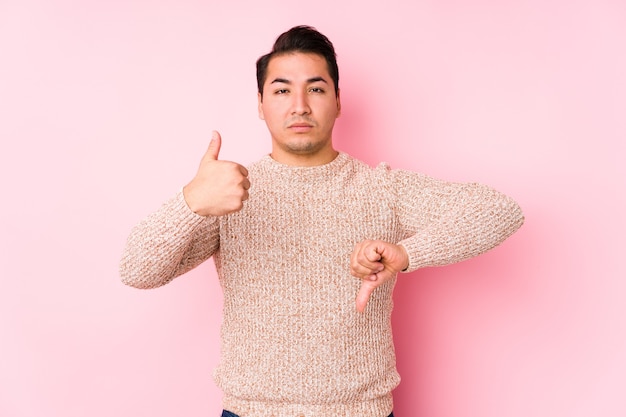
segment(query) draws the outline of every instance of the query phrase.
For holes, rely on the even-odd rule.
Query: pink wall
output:
[[[221,397],[210,376],[217,359],[221,295],[209,263],[159,290],[141,291],[121,286],[116,267],[129,228],[192,177],[213,128],[221,131],[224,142],[221,157],[248,164],[269,150],[269,136],[256,114],[254,62],[283,30],[300,23],[312,24],[332,38],[339,52],[343,108],[336,135],[337,146],[371,163],[382,161],[452,180],[486,182],[515,197],[526,211],[526,224],[518,234],[488,255],[450,267],[424,270],[401,277],[396,293],[395,332],[402,383],[396,392],[397,415],[439,417],[626,416],[626,321],[624,248],[626,172],[622,147],[626,134],[626,7],[622,1],[473,1],[385,1],[383,6],[325,0],[299,6],[295,2],[0,0],[0,189],[3,195],[0,215],[0,417],[218,416]]]

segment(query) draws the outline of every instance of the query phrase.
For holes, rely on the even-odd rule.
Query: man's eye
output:
[[[278,89],[280,90],[276,90],[275,93],[276,94],[284,94],[288,92],[288,90],[286,89]]]
[[[315,93],[322,93],[325,91],[321,88],[317,87],[313,87],[312,89],[311,87],[309,91]]]

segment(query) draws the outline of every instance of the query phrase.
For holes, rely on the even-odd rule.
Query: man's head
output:
[[[339,74],[334,47],[328,38],[310,26],[296,26],[280,35],[275,42],[271,52],[260,57],[256,62],[258,92],[263,98],[263,89],[267,75],[267,70],[270,60],[275,57],[287,54],[301,52],[299,53],[315,54],[323,57],[326,62],[328,68],[328,72],[334,84],[335,95],[338,95],[339,87]]]
[[[279,162],[291,165],[310,166],[323,164],[329,162],[336,157],[337,153],[333,148],[332,135],[334,124],[341,111],[340,94],[338,87],[338,74],[334,48],[325,36],[310,27],[298,26],[282,34],[277,40],[271,53],[260,58],[257,63],[259,117],[265,121],[272,137],[272,157]]]

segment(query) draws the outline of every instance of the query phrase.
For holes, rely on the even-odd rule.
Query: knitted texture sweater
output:
[[[524,217],[516,201],[484,185],[446,182],[403,170],[392,170],[384,163],[374,169],[342,152],[334,161],[318,167],[296,167],[283,165],[266,156],[248,168],[251,187],[242,211],[219,217],[201,217],[190,210],[180,192],[132,230],[120,266],[123,283],[140,288],[158,288],[213,256],[224,295],[221,360],[213,377],[224,392],[223,407],[243,417],[347,416],[385,417],[393,410],[392,391],[399,383],[391,329],[393,279],[375,289],[364,313],[357,312],[354,300],[362,282],[349,273],[349,258],[355,244],[365,239],[381,240],[402,245],[409,255],[409,272],[422,267],[448,264],[473,257],[496,246],[521,226]]]

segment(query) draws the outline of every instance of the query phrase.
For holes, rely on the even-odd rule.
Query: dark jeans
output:
[[[222,416],[220,417],[239,417],[239,416],[233,413],[226,410],[223,410]],[[392,413],[387,417],[394,417],[393,413]]]

